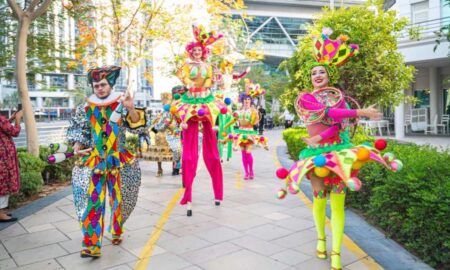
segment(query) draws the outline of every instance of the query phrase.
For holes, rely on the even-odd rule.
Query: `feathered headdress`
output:
[[[208,46],[212,44],[224,36],[221,34],[217,34],[215,31],[207,32],[202,25],[197,26],[193,24],[193,32],[195,40],[195,41],[188,43],[186,47],[186,51],[192,56],[192,52],[195,47],[201,47],[203,51],[202,56],[202,60],[205,60],[209,52]]]
[[[341,35],[335,40],[330,39],[331,34],[333,33],[332,29],[328,28],[323,28],[321,34],[313,33],[313,41],[314,57],[318,63],[337,67],[341,66],[346,63],[349,58],[355,55],[359,52],[359,46],[356,44],[351,44],[347,45],[345,42],[348,40],[348,36],[344,35]]]
[[[116,81],[120,74],[121,67],[117,66],[104,66],[106,67],[94,68],[89,70],[88,73],[88,80],[89,84],[93,85],[93,82],[98,82],[104,79],[108,80],[108,84],[112,87],[115,85]]]

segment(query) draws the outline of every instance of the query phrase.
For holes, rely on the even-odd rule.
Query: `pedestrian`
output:
[[[23,116],[23,111],[21,110],[16,112],[8,119],[0,114],[0,222],[13,222],[17,220],[17,218],[11,216],[7,213],[6,209],[8,205],[10,195],[18,192],[20,187],[19,163],[15,144],[12,138],[18,136],[21,130],[20,123]],[[14,124],[10,123],[14,120]]]
[[[259,105],[258,108],[259,116],[260,120],[258,125],[259,129],[259,135],[263,135],[265,122],[266,111],[262,105]]]

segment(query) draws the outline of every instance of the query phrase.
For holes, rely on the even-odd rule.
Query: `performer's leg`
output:
[[[247,180],[249,179],[249,175],[248,166],[247,167],[248,161],[247,154],[245,150],[245,148],[241,148],[242,159],[242,163],[244,168],[245,176],[244,174],[244,179]]]
[[[253,157],[251,151],[251,146],[248,146],[247,149],[247,153],[248,165],[249,175],[250,179],[253,179],[254,178],[253,165]]]
[[[215,134],[213,130],[210,122],[206,121],[207,122],[203,122],[203,156],[205,164],[212,179],[212,181],[216,203],[218,205],[223,198],[223,176],[220,158],[218,153],[217,142]]]
[[[151,145],[151,139],[149,135],[145,135],[145,140],[147,144],[147,151]]]
[[[184,205],[187,203],[192,201],[192,187],[193,181],[196,175],[197,166],[198,160],[198,122],[188,121],[188,128],[183,131],[183,135],[182,148],[183,146],[182,155],[182,176],[183,184],[185,188],[185,192],[183,197],[180,203]]]
[[[93,173],[90,182],[88,202],[81,221],[83,238],[82,243],[83,249],[81,253],[81,257],[97,257],[101,255],[101,248],[104,226],[105,199],[106,185],[105,181],[106,181],[107,174],[97,174]]]
[[[117,245],[122,241],[121,236],[123,232],[122,204],[121,183],[120,174],[119,170],[115,170],[115,171],[108,173],[108,178],[107,182],[109,195],[109,202],[111,211],[110,228],[110,232],[112,236],[112,244]]]
[[[157,175],[156,176],[158,177],[162,176],[163,172],[162,166],[162,162],[158,161],[157,163],[158,167]]]
[[[322,179],[315,176],[310,176],[311,183],[313,188],[313,196],[314,194],[313,203],[313,214],[314,220],[316,227],[318,241],[316,247],[316,256],[321,259],[327,259],[326,246],[325,221],[326,219],[326,211],[327,193]]]
[[[331,192],[330,195],[331,217],[332,237],[332,244],[331,263],[332,269],[342,269],[341,260],[341,253],[340,255],[341,250],[342,240],[344,232],[345,218],[344,206],[345,202],[345,192],[337,193]]]

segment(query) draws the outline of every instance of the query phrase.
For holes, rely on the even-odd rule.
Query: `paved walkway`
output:
[[[119,246],[111,246],[109,233],[105,233],[103,256],[98,259],[83,259],[79,257],[81,234],[76,218],[71,195],[67,195],[0,231],[0,269],[123,269],[190,270],[205,269],[209,270],[294,269],[329,269],[330,260],[319,260],[314,257],[316,238],[310,202],[306,195],[294,196],[289,195],[283,200],[275,199],[275,191],[282,183],[273,176],[279,163],[275,146],[269,151],[258,149],[254,151],[256,179],[252,181],[242,180],[240,155],[237,151],[232,160],[224,163],[225,198],[221,206],[215,206],[212,194],[211,182],[204,166],[200,166],[193,193],[193,217],[186,217],[186,209],[178,204],[181,193],[181,178],[169,175],[169,165],[165,163],[166,176],[156,179],[156,163],[142,162],[143,180],[136,209],[125,225],[124,242]],[[382,269],[379,265],[346,236],[341,256],[345,269]],[[281,141],[281,133],[278,131],[269,133],[272,146]],[[329,251],[331,240],[328,236],[327,241]],[[331,235],[328,225],[327,235]]]

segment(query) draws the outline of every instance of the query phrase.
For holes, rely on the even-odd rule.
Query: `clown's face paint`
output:
[[[329,81],[329,77],[325,67],[323,66],[315,66],[311,71],[311,78],[312,84],[315,90],[318,89],[328,86]]]
[[[106,79],[104,79],[98,82],[93,82],[92,86],[93,86],[94,93],[98,98],[102,99],[107,98],[110,94],[112,90],[112,87],[111,87]]]

